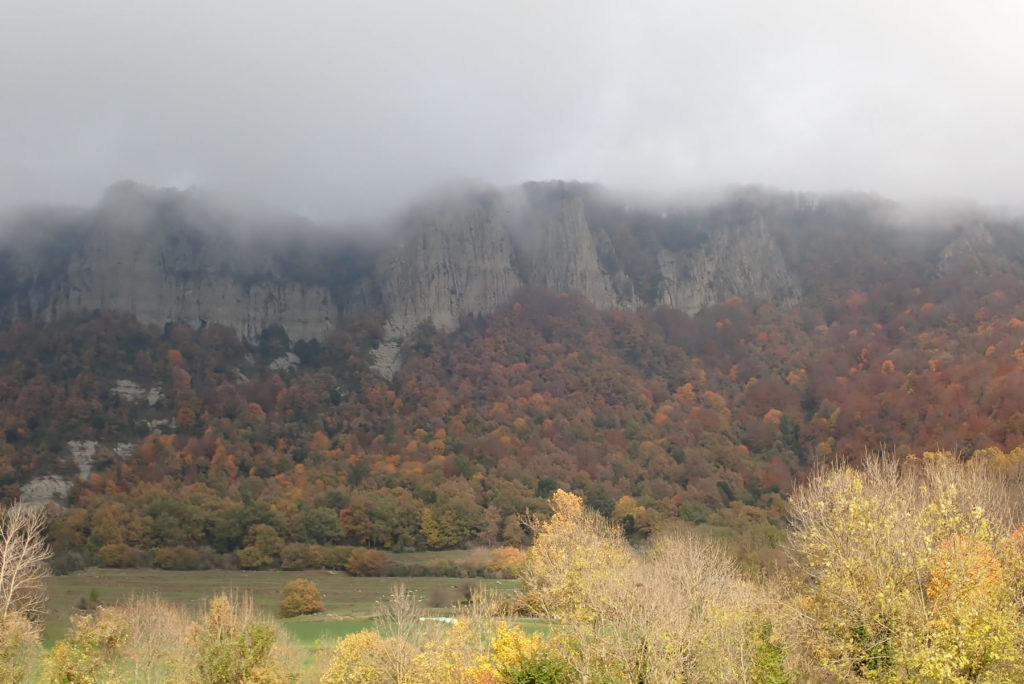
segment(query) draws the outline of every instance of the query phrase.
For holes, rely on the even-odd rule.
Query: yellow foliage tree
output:
[[[981,462],[962,463],[948,454],[930,454],[902,465],[889,458],[870,459],[861,469],[841,465],[821,472],[795,492],[791,502],[792,550],[803,575],[803,588],[793,601],[794,612],[789,634],[793,651],[801,655],[808,676],[820,679],[890,681],[1024,681],[1024,671],[1018,656],[1024,643],[1019,604],[1012,603],[1013,587],[999,556],[1015,548],[1006,542],[1017,514],[1005,482],[991,474]]]
[[[771,669],[756,662],[759,642],[771,634],[770,625],[766,628],[769,603],[760,587],[743,579],[725,553],[710,541],[684,533],[656,538],[643,555],[632,550],[619,529],[594,512],[584,509],[581,498],[560,490],[551,497],[552,519],[536,525],[536,543],[529,551],[522,571],[528,604],[543,615],[559,619],[552,633],[571,672],[571,681],[748,681]]]
[[[604,614],[609,607],[604,597],[593,589],[612,585],[623,570],[633,562],[633,553],[619,530],[595,512],[586,510],[580,497],[559,489],[551,497],[552,516],[547,522],[534,521],[536,541],[527,554],[521,573],[525,594],[530,605],[540,614],[549,617],[563,617],[581,620],[592,620]]]
[[[408,644],[401,644],[394,640],[384,640],[374,631],[364,630],[358,633],[349,635],[339,640],[334,650],[328,670],[321,679],[322,684],[398,684],[405,681],[405,677],[394,670],[392,660],[394,652],[398,649],[411,652],[414,648]]]

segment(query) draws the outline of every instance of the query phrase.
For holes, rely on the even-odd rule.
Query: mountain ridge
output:
[[[408,210],[393,241],[379,239],[360,252],[337,236],[317,232],[297,218],[281,216],[263,223],[219,206],[198,193],[157,190],[126,183],[115,185],[94,209],[58,220],[28,220],[21,230],[9,231],[0,250],[0,268],[7,285],[0,294],[0,319],[26,319],[43,322],[102,309],[128,312],[144,323],[184,322],[197,329],[216,322],[231,328],[251,344],[270,326],[280,325],[292,340],[322,339],[342,316],[373,310],[384,317],[385,341],[400,342],[424,321],[446,331],[455,327],[461,316],[491,313],[522,286],[578,292],[600,309],[666,305],[689,313],[733,295],[791,303],[799,299],[798,289],[764,221],[707,230],[709,239],[695,249],[677,249],[653,243],[656,287],[644,289],[623,266],[605,222],[618,222],[619,232],[633,230],[631,223],[658,222],[656,213],[620,210],[594,187],[570,182],[529,183],[511,190],[475,189]],[[291,237],[301,237],[302,247],[285,259]]]

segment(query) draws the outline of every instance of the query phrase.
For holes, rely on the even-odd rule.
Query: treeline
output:
[[[497,578],[506,579],[515,577],[522,562],[523,552],[517,547],[507,546],[491,548],[477,547],[470,549],[466,557],[458,560],[436,559],[421,561],[411,561],[378,549],[339,545],[281,544],[278,537],[259,536],[264,530],[256,528],[252,543],[237,553],[219,554],[209,547],[192,548],[184,546],[143,550],[123,544],[109,544],[99,548],[97,556],[100,565],[117,568],[156,568],[166,570],[191,570],[228,569],[251,570],[276,569],[291,571],[320,569],[342,571],[354,576]],[[69,553],[53,562],[53,569],[59,574],[70,569],[66,563],[83,560]]]
[[[690,526],[663,531],[640,545],[630,544],[622,530],[572,494],[558,489],[550,499],[550,515],[532,520],[536,540],[523,561],[521,591],[512,597],[477,596],[451,621],[425,620],[420,600],[399,586],[381,606],[375,628],[345,637],[319,651],[305,666],[278,624],[255,613],[244,600],[218,597],[199,615],[154,599],[141,599],[75,619],[71,631],[44,656],[33,648],[22,617],[0,620],[0,665],[11,682],[41,669],[45,681],[312,682],[327,684],[497,684],[731,682],[1012,682],[1024,680],[1024,518],[1020,477],[1006,475],[997,453],[986,452],[965,461],[946,453],[930,453],[916,459],[870,458],[861,467],[835,466],[820,469],[793,493],[784,547],[788,561],[767,574],[745,573],[721,546]],[[538,617],[545,631],[526,634],[517,616]]]

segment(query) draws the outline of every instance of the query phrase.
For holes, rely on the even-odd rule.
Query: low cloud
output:
[[[33,202],[93,202],[111,182],[126,178],[158,186],[203,186],[269,202],[316,219],[378,217],[433,187],[469,178],[501,185],[535,179],[576,179],[656,193],[749,183],[812,191],[861,190],[907,199],[954,195],[987,203],[1016,204],[1024,156],[1018,125],[1024,117],[1023,5],[1001,0],[984,3],[801,0],[662,3],[565,1],[385,3],[155,2],[43,0],[6,9],[0,38],[0,205]]]

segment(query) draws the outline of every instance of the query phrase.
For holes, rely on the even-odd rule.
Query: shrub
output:
[[[387,559],[387,554],[379,550],[362,548],[353,548],[344,569],[350,574],[357,576],[378,576]]]
[[[1019,661],[1024,642],[1024,620],[1014,598],[1013,574],[1012,532],[1020,517],[1007,483],[974,461],[965,464],[946,454],[927,454],[921,459],[902,463],[886,458],[871,459],[861,468],[837,466],[819,472],[793,494],[791,505],[792,526],[791,545],[800,564],[802,590],[793,600],[794,618],[787,638],[812,679],[965,682],[969,681],[1024,681],[1024,662]]]
[[[321,595],[315,584],[310,580],[299,578],[286,584],[282,591],[282,598],[278,607],[278,612],[281,617],[294,617],[300,615],[316,614],[322,612],[324,608],[324,603]]]
[[[180,545],[173,547],[165,547],[157,549],[154,554],[153,561],[154,566],[167,570],[192,570],[199,569],[200,565],[200,554],[195,550]]]
[[[632,549],[620,531],[599,515],[584,508],[580,497],[558,490],[550,500],[555,513],[548,522],[535,522],[536,542],[528,553],[523,570],[526,603],[536,613],[561,619],[551,628],[562,650],[552,663],[524,659],[527,666],[555,672],[563,663],[573,673],[569,679],[624,681],[749,681],[757,666],[753,658],[759,628],[763,624],[770,600],[762,588],[743,578],[725,552],[712,542],[694,535],[663,536],[653,540],[643,554]]]
[[[71,551],[66,551],[54,555],[51,564],[51,568],[54,574],[61,575],[84,569],[89,566],[85,557],[81,552]]]
[[[102,564],[107,567],[122,568],[128,568],[139,567],[142,562],[142,551],[123,543],[106,544],[98,549],[98,555]]]
[[[557,684],[569,680],[569,668],[566,662],[551,649],[546,647],[540,635],[535,633],[527,637],[519,627],[510,627],[503,622],[497,627],[497,633],[491,644],[495,668],[503,684]]]
[[[237,555],[240,568],[244,570],[256,570],[261,569],[266,566],[265,558],[256,547],[249,546],[240,550]]]
[[[78,684],[86,682],[109,681],[114,676],[114,660],[118,650],[124,643],[126,636],[126,625],[117,611],[100,609],[95,614],[87,616],[76,616],[71,618],[71,629],[65,637],[54,645],[46,659],[44,681],[56,684]]]
[[[321,547],[322,559],[323,567],[333,570],[345,570],[351,555],[355,547],[340,545],[342,546],[329,546]]]
[[[194,649],[193,678],[200,684],[236,684],[240,682],[251,682],[263,684],[277,684],[293,680],[294,664],[285,646],[285,636],[271,621],[258,617],[250,595],[231,598],[223,594],[210,601],[204,622],[193,627],[190,641]]]
[[[0,681],[15,683],[34,681],[34,671],[41,653],[38,630],[29,620],[19,613],[11,613],[0,624]]]
[[[319,568],[324,567],[324,551],[322,546],[296,543],[284,545],[280,554],[282,570],[299,570]]]
[[[284,545],[275,528],[265,524],[255,524],[250,527],[244,541],[245,547],[238,553],[239,563],[243,569],[257,569],[274,566]]]
[[[126,628],[126,638],[119,654],[121,663],[120,672],[133,675],[127,679],[140,684],[154,682],[183,681],[191,670],[188,661],[188,649],[182,647],[188,644],[192,621],[183,608],[154,596],[135,596],[118,609]]]
[[[508,578],[513,578],[518,576],[526,557],[525,553],[514,547],[506,546],[494,550],[491,554],[487,566],[488,571],[499,577]]]
[[[321,679],[322,684],[388,684],[401,680],[415,656],[415,648],[409,644],[396,638],[382,639],[378,633],[370,630],[364,630],[338,640],[328,669]]]

